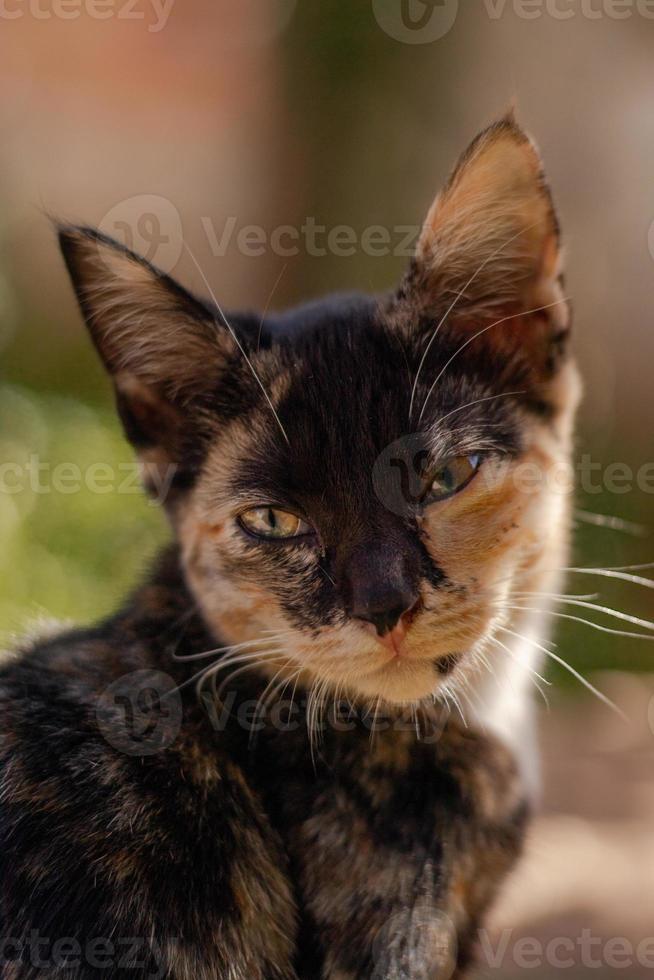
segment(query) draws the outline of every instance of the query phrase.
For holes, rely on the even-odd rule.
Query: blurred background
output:
[[[111,610],[167,535],[162,517],[133,484],[130,455],[113,415],[109,388],[82,328],[47,215],[94,224],[140,250],[192,288],[207,292],[196,262],[224,307],[275,308],[335,288],[386,289],[402,275],[414,236],[435,192],[469,139],[512,104],[540,144],[559,207],[567,250],[568,290],[574,301],[577,352],[587,386],[578,439],[578,465],[592,460],[592,480],[578,490],[574,564],[583,567],[620,567],[654,560],[653,380],[654,240],[654,75],[651,68],[654,5],[646,0],[488,0],[472,5],[449,0],[321,0],[51,0],[4,0],[0,9],[0,456],[4,483],[0,498],[0,637],[5,644],[35,621],[53,617],[86,621]],[[654,935],[654,717],[653,646],[562,620],[556,635],[560,653],[615,701],[633,720],[626,726],[561,670],[554,673],[542,719],[545,766],[544,802],[523,867],[496,913],[495,935],[512,930],[504,958],[481,975],[514,977],[523,970],[512,951],[519,937],[621,937],[635,945]],[[601,603],[640,617],[652,617],[654,591],[633,583],[576,576],[570,592],[601,592]],[[646,975],[654,968],[654,941],[629,964],[616,967],[602,944],[599,967],[577,951],[572,966],[531,965],[531,976]],[[97,464],[107,464],[122,477],[99,484]],[[626,625],[592,611],[587,617],[608,627]]]

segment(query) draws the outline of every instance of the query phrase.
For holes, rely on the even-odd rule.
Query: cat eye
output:
[[[250,509],[239,514],[239,521],[242,527],[251,534],[260,538],[279,540],[297,538],[313,533],[313,529],[310,525],[295,514],[272,506],[264,506]]]
[[[478,471],[481,464],[481,454],[472,454],[453,458],[439,466],[435,473],[430,474],[432,481],[425,502],[431,502],[445,499],[463,489],[472,479]]]

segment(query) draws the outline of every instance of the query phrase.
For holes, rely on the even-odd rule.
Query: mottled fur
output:
[[[425,978],[466,970],[481,917],[519,852],[531,789],[530,710],[524,679],[536,660],[529,640],[544,633],[537,617],[509,609],[512,589],[552,592],[566,551],[568,505],[548,477],[567,463],[579,385],[567,349],[569,313],[561,291],[558,226],[535,148],[509,118],[479,136],[430,212],[413,262],[399,289],[382,298],[344,297],[269,316],[231,315],[193,296],[134,254],[90,229],[61,228],[62,249],[92,337],[114,381],[121,419],[149,474],[173,474],[166,505],[176,540],[122,611],[96,628],[62,634],[26,649],[0,672],[0,935],[23,942],[21,956],[6,957],[2,978],[97,976],[87,953],[91,940],[138,939],[142,963],[112,964],[101,975],[234,980]],[[464,490],[436,503],[420,502],[422,464],[480,453],[484,464]],[[256,540],[238,522],[241,511],[270,504],[300,515],[316,531],[293,542]],[[380,643],[365,610],[387,610],[401,600],[407,645],[399,658]],[[51,945],[66,938],[84,950],[82,961],[37,967],[31,963],[35,931]],[[447,716],[448,705],[469,693],[475,701],[459,724]],[[352,705],[352,717],[315,728],[337,701]],[[526,493],[516,479],[526,462],[538,468],[541,480]],[[294,696],[285,722],[264,710],[285,692]],[[527,639],[497,646],[497,632],[507,625]],[[490,657],[500,695],[492,693],[479,666]],[[148,722],[130,741],[134,710]],[[196,697],[196,675],[206,666],[210,672]],[[381,710],[389,724],[370,726]]]
[[[233,709],[224,729],[212,725],[189,686],[180,735],[162,752],[142,757],[117,752],[98,728],[95,711],[101,692],[115,679],[147,667],[167,672],[181,685],[198,664],[172,661],[213,643],[199,617],[187,618],[191,604],[174,551],[163,557],[148,586],[135,595],[126,610],[94,630],[64,634],[41,645],[4,673],[1,687],[3,796],[1,831],[2,935],[23,939],[34,929],[50,942],[40,950],[45,961],[55,940],[72,937],[84,950],[92,939],[138,939],[143,972],[133,967],[107,975],[196,978],[280,978],[324,976],[372,977],[375,940],[415,906],[442,909],[465,937],[518,852],[525,815],[524,799],[508,754],[497,745],[451,723],[439,739],[418,741],[412,726],[373,734],[360,720],[343,732],[327,730],[313,766],[301,708],[292,731],[261,730],[254,745]],[[95,976],[93,970],[40,971],[8,964],[2,977]],[[263,684],[247,676],[237,688],[239,700],[257,699]],[[461,960],[470,953],[463,941]]]

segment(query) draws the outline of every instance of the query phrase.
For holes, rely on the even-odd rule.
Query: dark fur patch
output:
[[[214,731],[188,688],[183,688],[183,723],[175,741],[156,756],[132,757],[117,752],[98,731],[95,712],[99,695],[119,677],[145,668],[164,671],[182,686],[198,664],[182,660],[213,643],[191,607],[173,551],[125,610],[98,628],[66,634],[34,648],[0,672],[0,768],[3,791],[0,825],[0,935],[23,943],[21,958],[11,966],[18,978],[37,976],[29,964],[36,935],[43,938],[42,960],[52,959],[55,941],[68,937],[86,951],[96,939],[110,939],[116,951],[136,942],[138,963],[111,971],[115,977],[242,977],[314,980],[322,963],[358,978],[369,977],[389,922],[403,913],[408,895],[420,900],[421,916],[449,907],[449,891],[469,866],[477,883],[464,898],[465,917],[456,927],[466,936],[519,851],[524,813],[511,762],[500,747],[449,725],[434,744],[421,744],[405,732],[390,731],[374,739],[359,720],[348,734],[327,733],[317,761],[312,760],[304,726],[285,732],[266,728],[252,747],[248,730],[237,721],[239,704],[258,696],[267,682],[255,676],[242,682],[224,730]],[[87,962],[74,976],[95,976]],[[462,943],[460,957],[468,955],[468,940]]]

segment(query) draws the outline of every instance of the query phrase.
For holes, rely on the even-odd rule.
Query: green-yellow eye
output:
[[[482,459],[478,453],[464,456],[455,457],[442,464],[433,475],[427,498],[428,501],[442,500],[456,493],[464,488],[474,476],[478,470]]]
[[[313,533],[310,525],[295,514],[272,506],[264,506],[251,509],[241,513],[239,519],[242,526],[249,532],[258,537],[269,539],[290,539]]]

